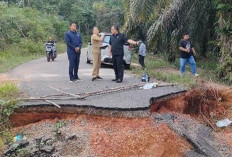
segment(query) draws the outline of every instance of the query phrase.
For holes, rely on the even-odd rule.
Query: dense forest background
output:
[[[85,44],[89,41],[93,26],[97,25],[101,31],[108,32],[110,31],[110,25],[116,23],[123,26],[124,18],[124,12],[122,0],[47,0],[0,0],[0,72],[6,71],[22,63],[32,59],[37,58],[44,54],[44,44],[51,35],[58,42],[57,47],[59,52],[65,52],[64,34],[69,28],[69,22],[77,22]]]
[[[44,53],[43,43],[52,35],[58,42],[63,43],[64,32],[68,29],[68,25],[70,21],[74,21],[78,23],[84,40],[87,42],[91,33],[92,27],[96,25],[104,32],[109,32],[111,24],[117,24],[122,27],[120,29],[133,39],[141,39],[145,41],[148,46],[150,54],[162,54],[171,62],[178,57],[178,43],[184,32],[189,32],[198,53],[196,58],[213,62],[217,65],[215,69],[217,77],[225,80],[230,83],[232,82],[232,0],[4,0],[0,0],[0,65],[6,64],[7,65],[9,58],[15,58],[15,56],[27,56],[40,54]]]
[[[170,62],[172,62],[178,53],[178,43],[185,32],[189,32],[192,40],[198,53],[197,58],[201,60],[209,61],[213,60],[215,67],[213,70],[217,72],[218,77],[230,83],[232,82],[232,8],[232,0],[133,0],[129,1],[125,1],[125,10],[126,14],[125,23],[123,29],[126,33],[131,35],[137,38],[141,38],[145,40],[153,53],[160,53],[165,54]]]

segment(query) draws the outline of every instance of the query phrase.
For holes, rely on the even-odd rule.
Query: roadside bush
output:
[[[11,142],[12,138],[11,140],[10,126],[11,127],[9,119],[10,115],[12,115],[17,107],[17,102],[15,99],[18,97],[19,93],[18,87],[14,84],[8,83],[3,83],[5,84],[0,84],[0,139],[3,139],[1,140],[0,141],[0,146],[4,144],[2,143],[9,142],[7,143]]]
[[[56,38],[63,41],[64,32],[68,28],[67,24],[68,24],[66,21],[62,20],[62,18],[55,15],[49,15],[45,13],[39,12],[38,10],[27,7],[23,8],[13,7],[15,6],[8,7],[0,2],[0,45],[5,46],[0,48],[2,49],[6,48],[13,44],[18,44],[29,45],[29,48],[34,48],[34,42],[38,43],[39,42],[45,42],[48,38],[48,37],[52,35],[56,40]],[[37,49],[32,49],[35,50]]]
[[[19,49],[21,52],[21,54],[42,54],[45,50],[45,48],[44,43],[40,42],[37,42],[37,43],[30,40],[24,40],[24,41],[20,43],[18,47],[19,47]]]

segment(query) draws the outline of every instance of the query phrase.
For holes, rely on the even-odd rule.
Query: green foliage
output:
[[[9,70],[15,67],[16,66],[28,61],[42,56],[43,54],[44,56],[44,44],[41,42],[34,42],[26,39],[24,40],[23,40],[19,43],[10,45],[6,48],[4,50],[0,50],[0,72],[4,72]]]
[[[55,40],[62,42],[57,43],[57,52],[63,52],[66,50],[64,49],[65,45],[63,43],[64,33],[68,27],[68,22],[62,20],[62,18],[57,15],[51,15],[44,13],[42,13],[36,9],[33,9],[28,7],[20,8],[14,5],[7,7],[8,6],[0,2],[0,72],[5,72],[18,65],[27,61],[40,57],[44,54],[45,49],[44,44],[48,39],[49,36],[53,36]]]
[[[95,1],[93,4],[93,10],[95,14],[96,20],[96,26],[99,27],[100,31],[106,32],[110,32],[110,27],[115,24],[120,26],[123,25],[124,19],[124,13],[122,0],[113,1],[111,0],[108,0],[104,1]]]
[[[2,134],[4,138],[4,140],[7,142],[5,143],[9,143],[12,142],[12,138],[13,139],[11,131],[7,130],[5,130]]]
[[[178,44],[184,32],[190,32],[191,40],[194,43],[198,58],[204,58],[203,61],[212,63],[210,61],[220,62],[220,64],[214,64],[218,67],[213,66],[215,72],[219,72],[221,78],[231,83],[232,81],[232,57],[231,53],[232,47],[232,5],[231,0],[159,0],[149,1],[133,0],[129,1],[124,1],[125,3],[126,17],[123,31],[136,38],[146,40],[151,53],[170,54],[172,57],[179,53]],[[152,7],[154,11],[150,11]],[[146,6],[151,5],[150,8]]]
[[[19,93],[18,87],[14,84],[4,83],[6,84],[0,84],[0,137],[4,140],[2,141],[8,143],[12,141],[12,138],[10,130],[9,130],[11,126],[10,123],[9,118],[14,112],[14,111],[17,107],[17,102],[15,99],[18,97]]]
[[[185,87],[192,88],[190,87],[196,86],[197,83],[194,79],[193,81],[193,76],[187,74],[182,76],[179,72],[174,65],[172,65],[161,56],[157,55],[156,56],[148,55],[145,60],[146,64],[146,70],[145,70],[152,78],[156,78],[158,80],[175,84]],[[144,72],[141,68],[142,67],[133,67],[132,70],[133,73],[138,74],[139,74],[141,77]],[[135,62],[139,59],[138,58],[134,56],[133,59],[134,63]],[[174,72],[171,72],[172,71]]]
[[[0,85],[0,98],[8,99],[14,97],[15,97],[15,95],[19,92],[18,87],[13,84],[7,83],[6,84]]]
[[[66,0],[31,0],[29,1],[24,1],[24,5],[21,5],[21,7],[27,7],[34,8],[41,12],[46,13],[50,15],[58,15],[64,19],[67,23],[72,22],[76,22],[80,25],[80,30],[83,36],[87,35],[88,36],[92,31],[93,26],[97,25],[98,26],[99,26],[101,30],[105,31],[109,31],[108,27],[112,24],[117,24],[121,25],[123,22],[123,18],[124,12],[123,14],[122,0]],[[16,4],[20,6],[19,4],[19,0]]]
[[[190,0],[162,0],[146,1],[135,0],[131,1],[127,10],[129,16],[126,20],[124,27],[125,32],[130,33],[130,32],[137,37],[147,40],[149,46],[153,52],[160,53],[165,52],[174,54],[178,52],[178,43],[182,37],[184,32],[189,32],[192,40],[195,44],[195,48],[197,48],[199,54],[205,55],[207,47],[207,42],[210,38],[212,33],[213,24],[214,20],[213,19],[214,15],[213,11],[213,5],[211,0],[198,0],[194,1]],[[139,24],[141,20],[143,23]],[[203,33],[206,36],[202,36]]]
[[[154,4],[158,1],[156,0],[131,0],[130,3],[130,10],[131,16],[134,22],[135,21],[136,21],[140,23],[141,22],[145,22],[150,16],[154,8]]]
[[[80,26],[80,30],[83,35],[87,35],[91,32],[90,31],[95,24],[95,15],[92,9],[92,4],[89,2],[91,1],[73,0],[66,0],[59,3],[59,9],[58,14],[63,17],[66,21],[71,22],[76,22]]]
[[[64,120],[62,120],[58,122],[55,124],[55,130],[62,128],[64,125],[65,127],[66,121]]]
[[[0,29],[1,27],[0,35],[1,41],[6,43],[1,43],[1,45],[16,44],[22,42],[26,40],[33,42],[45,41],[47,40],[49,36],[53,35],[59,39],[63,39],[63,36],[65,28],[67,28],[67,24],[60,18],[56,16],[50,16],[46,14],[42,14],[42,13],[34,9],[28,8],[8,7],[0,3]],[[61,36],[61,32],[63,32],[62,34]]]
[[[16,99],[19,94],[19,91],[17,86],[15,84],[5,83],[0,85],[0,110],[1,118],[0,119],[4,119],[1,117],[9,116],[12,114],[16,106],[15,103],[16,105],[15,97]]]
[[[232,4],[230,0],[216,0],[215,3],[217,10],[217,32],[219,36],[220,53],[221,55],[220,60],[220,64],[218,68],[219,74],[219,76],[230,83],[232,83],[232,68],[231,70],[232,64],[232,58],[231,54],[232,48]]]
[[[60,129],[66,125],[66,121],[65,120],[61,120],[56,123],[54,128],[53,131],[55,138],[58,139],[62,138],[62,136],[59,130]]]

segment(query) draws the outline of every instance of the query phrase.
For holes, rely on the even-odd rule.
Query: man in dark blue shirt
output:
[[[77,32],[77,24],[73,22],[71,23],[70,24],[70,29],[69,31],[65,33],[65,41],[67,45],[67,51],[69,62],[69,74],[70,80],[71,82],[75,82],[79,80],[78,73],[80,58],[82,44],[82,40],[81,36],[79,32]]]
[[[120,83],[123,81],[124,69],[124,59],[123,61],[124,53],[124,44],[126,44],[127,43],[136,45],[138,43],[134,41],[129,39],[129,41],[127,38],[125,34],[119,33],[119,29],[117,25],[111,27],[111,31],[112,35],[110,39],[109,46],[109,55],[112,56],[113,65],[115,74],[115,79],[111,80],[113,81],[117,81],[115,82]]]

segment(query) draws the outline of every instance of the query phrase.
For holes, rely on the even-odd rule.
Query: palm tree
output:
[[[231,0],[218,0],[217,7],[218,13],[217,11],[218,23],[218,28],[219,40],[219,44],[221,48],[220,53],[221,54],[219,70],[220,70],[220,77],[230,82],[232,82],[232,5]]]
[[[221,72],[220,76],[232,82],[232,10],[232,5],[231,0],[125,0],[125,8],[126,12],[125,19],[125,23],[123,29],[124,32],[139,37],[141,37],[141,31],[146,39],[150,49],[154,52],[167,53],[173,56],[178,52],[178,42],[181,38],[183,33],[188,31],[189,32],[193,42],[195,43],[195,48],[199,51],[198,55],[205,56],[207,51],[212,51],[207,46],[210,41],[215,41],[219,43],[213,47],[219,46],[221,55],[219,68]],[[214,50],[217,48],[212,48],[213,53],[220,53]],[[216,27],[214,21],[218,21]]]
[[[189,31],[192,36],[199,34],[208,32],[208,28],[212,27],[209,22],[211,15],[210,13],[212,4],[211,0],[130,0],[128,6],[126,19],[124,27],[125,32],[129,32],[131,28],[132,29],[139,25],[143,25],[146,33],[147,41],[150,46],[160,49],[160,51],[171,52],[176,51],[178,41],[181,37],[183,32]],[[194,38],[195,41],[203,42],[203,39],[198,39]]]
[[[130,14],[133,21],[141,23],[141,22],[145,22],[148,19],[152,12],[154,7],[154,4],[159,0],[132,0],[128,1],[130,2]]]

